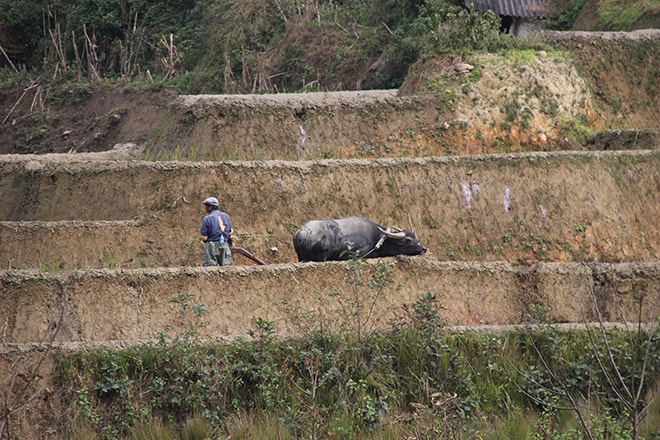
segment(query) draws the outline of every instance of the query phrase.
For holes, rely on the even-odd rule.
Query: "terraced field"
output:
[[[654,226],[657,212],[658,154],[655,150],[624,152],[537,153],[449,158],[311,161],[307,162],[166,162],[85,161],[80,155],[63,162],[62,157],[0,159],[2,214],[0,263],[7,269],[49,268],[53,271],[92,268],[130,268],[197,265],[200,255],[196,233],[201,214],[200,205],[206,194],[218,194],[236,224],[236,241],[272,263],[294,262],[291,233],[309,219],[362,215],[386,224],[414,228],[434,258],[442,260],[504,260],[516,264],[540,261],[646,261],[658,259],[658,231]],[[49,245],[28,246],[30,240]]]
[[[659,241],[660,149],[625,151],[569,151],[447,157],[292,161],[301,151],[273,149],[282,160],[251,160],[208,162],[127,160],[80,155],[0,156],[0,379],[19,367],[26,368],[49,340],[61,344],[125,344],[154,338],[163,330],[181,331],[187,326],[172,298],[190,294],[208,308],[204,333],[212,339],[246,335],[256,317],[276,322],[279,334],[296,333],[290,310],[313,310],[331,326],[340,312],[336,303],[322,300],[344,286],[348,271],[344,263],[299,264],[295,260],[290,234],[308,219],[361,215],[385,224],[414,229],[429,251],[425,256],[387,259],[394,280],[375,311],[385,319],[426,292],[434,292],[445,307],[444,316],[452,325],[522,324],[532,305],[549,306],[551,320],[569,323],[596,321],[595,302],[606,321],[652,321],[660,296]],[[235,268],[201,268],[197,228],[202,215],[201,199],[216,194],[234,222],[236,242],[272,264],[259,267],[237,255]],[[414,121],[419,98],[400,98],[383,91],[377,104],[372,95],[362,107],[359,93],[351,98],[350,119],[362,123],[374,104],[383,105],[379,118],[401,130]],[[251,111],[239,117],[246,144],[235,145],[237,158],[257,159],[268,135],[250,131]],[[50,417],[39,409],[18,414],[14,423],[24,439],[40,437],[34,429]],[[197,107],[200,112],[222,113],[222,105],[234,106],[234,98],[222,97],[212,106]],[[55,389],[47,370],[52,367],[52,359],[46,362],[41,387]],[[334,136],[339,144],[360,141],[343,132]],[[340,107],[346,96],[322,95],[323,103],[338,101]],[[257,117],[268,119],[268,108],[261,107]],[[320,124],[332,128],[332,117]],[[330,128],[321,137],[334,137]]]
[[[516,155],[421,159],[347,160],[304,162],[267,162],[177,163],[65,160],[60,157],[7,158],[1,162],[2,239],[0,280],[2,317],[0,339],[5,353],[3,375],[28,353],[38,354],[44,342],[122,344],[152,339],[162,330],[183,331],[189,323],[171,298],[189,294],[208,308],[203,334],[213,338],[245,336],[257,317],[275,322],[282,335],[297,332],[290,310],[314,310],[327,320],[326,329],[340,320],[339,304],[325,300],[344,285],[349,273],[344,263],[295,264],[290,233],[306,220],[355,214],[414,229],[430,250],[425,256],[390,259],[393,283],[375,310],[385,321],[404,304],[409,304],[425,292],[434,292],[445,307],[443,317],[456,325],[521,324],[533,304],[550,307],[550,318],[559,322],[577,323],[597,319],[593,305],[596,298],[604,320],[653,320],[650,306],[639,316],[639,303],[652,304],[660,300],[660,265],[658,261],[658,195],[660,154],[656,151],[629,152],[529,153]],[[236,224],[237,242],[274,264],[257,267],[238,255],[236,268],[201,268],[196,231],[201,216],[200,201],[208,194],[219,194]],[[23,427],[29,432],[29,417]]]

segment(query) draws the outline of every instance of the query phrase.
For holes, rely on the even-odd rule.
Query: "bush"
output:
[[[196,26],[201,14],[201,7],[195,1],[173,0],[160,1],[150,0],[84,0],[78,1],[56,0],[48,1],[6,0],[0,10],[0,45],[16,48],[15,60],[29,68],[49,68],[60,62],[73,69],[88,68],[91,64],[103,75],[123,75],[132,77],[148,69],[157,74],[163,67],[160,59],[163,54],[162,37],[173,34],[178,52],[185,60],[187,54],[194,51],[201,40]]]
[[[453,52],[496,51],[510,46],[511,37],[499,34],[500,18],[491,11],[481,12],[471,9],[465,9],[445,0],[431,0],[424,3],[420,8],[419,16],[408,25],[400,28],[397,37],[397,49],[404,53],[414,54],[411,58],[420,57],[424,58],[438,53]]]
[[[229,432],[228,420],[250,413],[258,420],[275,419],[278,429],[297,437],[319,438],[340,431],[358,435],[385,429],[384,423],[410,419],[399,428],[407,432],[442,432],[449,437],[484,429],[478,420],[507,418],[514,414],[534,414],[536,433],[553,433],[551,438],[580,438],[577,424],[560,425],[557,420],[571,415],[561,410],[569,393],[591,407],[592,433],[618,426],[621,436],[632,429],[628,409],[621,403],[605,376],[619,374],[626,383],[638,381],[642,373],[639,368],[646,347],[651,355],[645,360],[645,384],[640,390],[640,408],[652,399],[660,376],[660,333],[656,327],[651,333],[641,332],[638,341],[621,331],[607,332],[607,342],[589,337],[585,331],[563,331],[549,324],[534,332],[519,331],[498,335],[449,335],[444,330],[444,323],[438,317],[439,305],[432,294],[425,294],[415,303],[408,306],[388,328],[361,339],[315,330],[297,337],[281,340],[274,336],[274,323],[257,319],[252,341],[240,340],[232,344],[204,343],[196,339],[179,339],[118,350],[110,349],[59,355],[59,379],[69,409],[92,428],[116,436],[126,436],[152,419],[171,421],[180,432],[196,416],[218,437]],[[606,370],[599,369],[595,356],[609,359],[608,349],[617,363],[618,374],[609,363]],[[656,426],[651,419],[644,426]]]
[[[493,14],[464,9],[457,0],[411,0],[329,1],[302,2],[295,0],[247,0],[239,2],[231,0],[186,1],[124,0],[79,1],[61,0],[7,0],[0,11],[0,46],[20,49],[9,54],[18,64],[40,72],[44,70],[82,79],[154,77],[172,79],[171,84],[184,93],[228,92],[233,93],[399,87],[410,65],[420,57],[444,51],[494,50],[507,39],[498,35],[499,19]]]

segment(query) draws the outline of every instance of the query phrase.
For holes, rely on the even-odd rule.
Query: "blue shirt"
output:
[[[215,242],[213,241],[226,242],[232,230],[231,223],[227,214],[217,209],[215,209],[202,220],[200,231],[200,235],[208,237],[207,241]],[[221,217],[225,227],[224,233],[220,228],[220,224],[217,217]]]

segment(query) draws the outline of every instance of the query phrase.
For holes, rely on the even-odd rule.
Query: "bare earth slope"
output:
[[[49,86],[26,80],[9,89],[0,88],[0,154],[17,153],[36,153],[95,152],[108,150],[118,143],[144,143],[157,123],[161,119],[167,105],[176,95],[173,91],[140,89],[119,85],[109,86],[74,83],[69,85]]]
[[[235,240],[270,262],[295,262],[291,234],[307,220],[361,215],[387,225],[413,228],[437,259],[482,260],[505,260],[525,263],[537,261],[645,261],[658,259],[659,171],[660,151],[635,151],[625,152],[542,153],[444,158],[282,162],[167,162],[89,161],[81,157],[0,159],[0,221],[0,236],[5,244],[0,251],[0,263],[4,268],[49,267],[53,270],[92,267],[128,267],[197,265],[201,254],[196,236],[201,218],[201,200],[216,193],[236,226]],[[51,243],[47,246],[28,246],[30,240]],[[98,224],[94,221],[129,221],[133,223]]]
[[[77,271],[68,275],[40,274],[30,271],[0,272],[1,308],[2,312],[0,343],[42,342],[57,327],[57,341],[151,340],[168,327],[174,336],[184,331],[190,320],[172,299],[181,294],[192,293],[194,304],[203,303],[208,310],[202,326],[203,334],[214,337],[246,335],[256,319],[260,318],[275,322],[278,334],[289,334],[303,331],[308,319],[315,320],[315,326],[337,330],[344,312],[336,292],[351,296],[350,280],[357,279],[351,269],[341,262],[274,265],[256,267],[152,269]],[[393,280],[374,304],[373,312],[384,326],[404,304],[412,304],[425,292],[432,292],[445,307],[442,314],[451,324],[475,324],[475,316],[481,324],[522,324],[531,304],[544,304],[552,309],[550,318],[559,322],[596,321],[592,295],[596,295],[605,321],[621,319],[621,312],[629,320],[637,320],[639,301],[647,305],[641,318],[645,322],[653,319],[653,305],[660,301],[660,265],[656,263],[583,264],[575,263],[543,263],[533,267],[513,267],[503,262],[439,262],[424,258],[407,257],[370,263],[388,265]],[[365,276],[371,276],[370,267],[365,267]]]

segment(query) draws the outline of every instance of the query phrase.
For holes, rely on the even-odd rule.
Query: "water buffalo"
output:
[[[293,242],[299,261],[315,261],[346,260],[351,258],[351,252],[355,252],[359,256],[365,258],[375,258],[399,255],[418,255],[426,252],[426,248],[419,243],[414,233],[397,228],[393,231],[365,218],[354,217],[335,220],[317,220],[309,221],[293,234]]]

